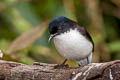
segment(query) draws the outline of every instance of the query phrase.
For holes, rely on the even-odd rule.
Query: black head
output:
[[[77,23],[63,16],[59,16],[55,18],[50,22],[49,26],[49,30],[50,34],[49,41],[54,37],[57,35],[59,35],[70,30],[71,29],[77,29],[82,35],[86,37],[86,39],[87,39],[92,42],[93,46],[94,47],[94,45],[93,41],[91,37],[85,28],[81,26]],[[94,49],[93,47],[93,51]]]
[[[63,16],[59,16],[55,18],[50,22],[49,27],[49,31],[51,36],[50,36],[49,40],[53,37],[62,33],[67,32],[71,27],[72,29],[73,23],[73,21]]]

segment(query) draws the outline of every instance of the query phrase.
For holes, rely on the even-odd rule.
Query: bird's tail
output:
[[[88,57],[79,61],[78,62],[79,66],[84,66],[90,63],[92,63],[92,52]]]

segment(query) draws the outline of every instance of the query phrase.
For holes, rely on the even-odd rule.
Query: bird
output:
[[[66,17],[62,16],[58,16],[56,17],[50,21],[49,25],[48,29],[49,27],[49,32],[50,34],[48,42],[49,40],[49,42],[53,39],[54,44],[56,49],[60,55],[64,57],[65,59],[62,64],[58,65],[60,66],[64,66],[67,60],[72,60],[77,61],[78,65],[80,66],[84,66],[90,63],[92,63],[92,57],[94,50],[94,43],[90,35],[86,29],[86,28],[82,26],[76,22]]]

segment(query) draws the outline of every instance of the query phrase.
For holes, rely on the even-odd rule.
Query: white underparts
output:
[[[62,56],[66,58],[71,60],[75,60],[79,61],[85,59],[86,58],[91,54],[93,47],[92,43],[88,40],[76,29],[72,30],[74,29],[70,29],[69,31],[62,33],[61,34],[54,37],[54,43],[57,50]]]

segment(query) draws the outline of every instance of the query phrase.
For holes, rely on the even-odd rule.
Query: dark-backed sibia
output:
[[[62,56],[66,59],[65,60],[61,65],[64,65],[67,60],[73,60],[77,61],[80,66],[83,66],[92,62],[92,56],[94,49],[94,44],[92,39],[90,35],[85,28],[79,25],[78,23],[63,16],[59,16],[55,18],[49,23],[49,30],[50,34],[49,41],[52,39],[53,39],[55,47],[56,47],[56,49],[60,54]]]

